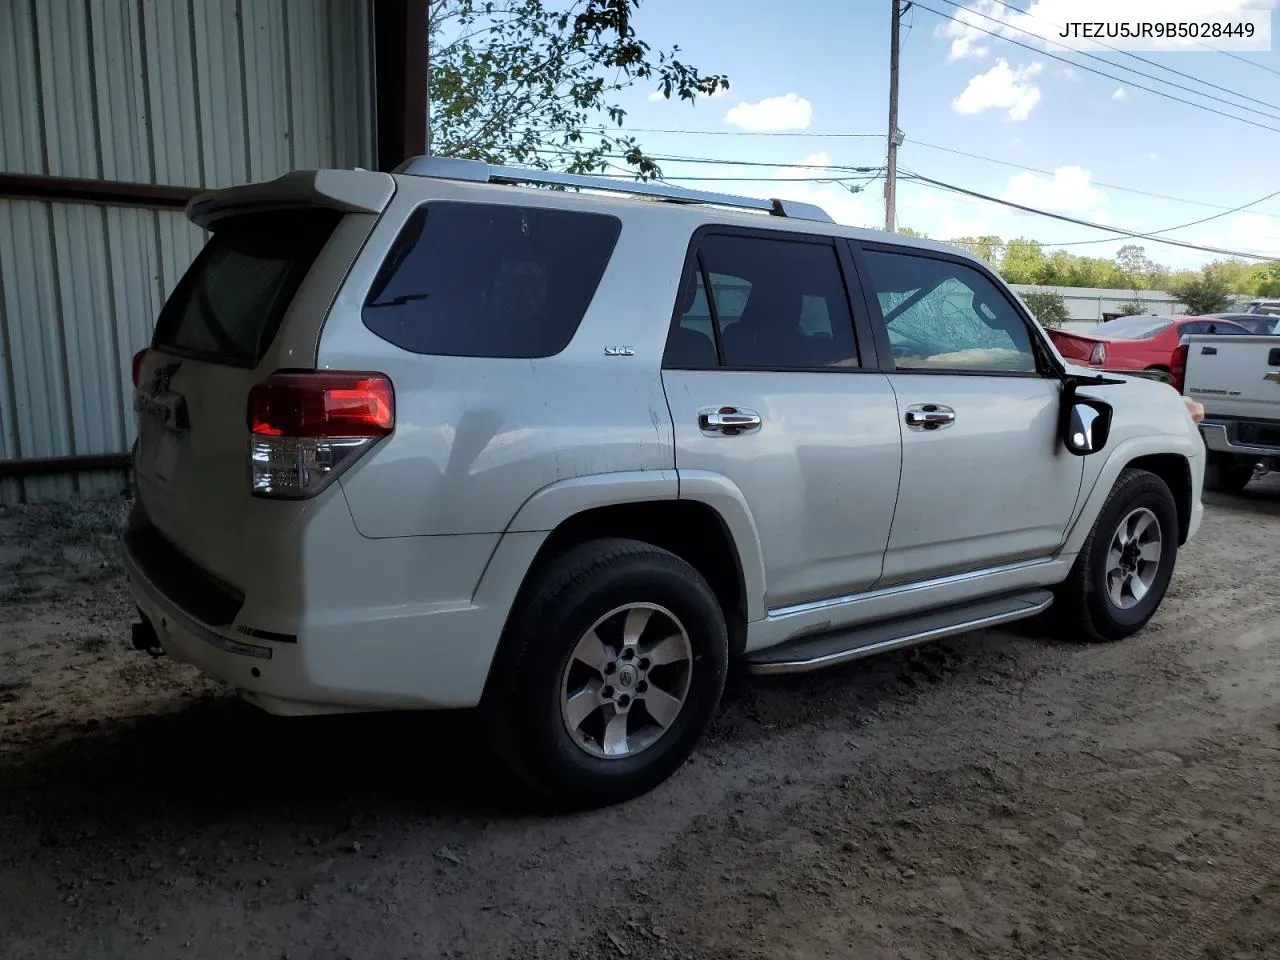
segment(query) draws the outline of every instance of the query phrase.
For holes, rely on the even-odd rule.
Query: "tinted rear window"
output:
[[[282,317],[308,270],[341,218],[341,213],[321,209],[237,215],[214,224],[214,233],[172,293],[158,319],[153,345],[175,353],[237,366],[255,367],[276,335]]]
[[[1173,322],[1169,319],[1149,316],[1132,316],[1106,322],[1100,328],[1102,335],[1110,338],[1138,340],[1151,338],[1171,326]]]
[[[415,211],[404,226],[370,291],[363,310],[364,324],[375,334],[405,350],[421,354],[486,357],[535,358],[551,356],[563,350],[573,336],[596,291],[620,231],[620,221],[608,215],[532,207],[433,201]]]

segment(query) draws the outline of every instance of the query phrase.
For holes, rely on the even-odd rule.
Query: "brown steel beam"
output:
[[[388,172],[405,159],[427,153],[428,93],[428,0],[374,0],[374,25],[375,103],[377,167]]]
[[[98,454],[0,460],[0,478],[7,478],[98,470],[127,469],[132,465],[132,456],[128,453]]]
[[[0,173],[0,197],[108,204],[183,209],[191,198],[201,191],[197,188],[176,186],[11,173]]]

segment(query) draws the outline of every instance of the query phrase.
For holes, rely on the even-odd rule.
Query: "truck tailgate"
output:
[[[1280,336],[1192,335],[1184,338],[1187,349],[1184,394],[1202,403],[1208,416],[1232,419],[1280,420]]]

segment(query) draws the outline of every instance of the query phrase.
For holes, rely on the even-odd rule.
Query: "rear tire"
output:
[[[1179,541],[1179,527],[1175,500],[1164,481],[1148,471],[1127,468],[1116,481],[1066,580],[1057,588],[1054,608],[1060,632],[1071,638],[1094,642],[1112,642],[1129,636],[1143,628],[1161,603],[1173,573]]]
[[[500,752],[510,769],[542,799],[557,807],[588,808],[621,802],[645,793],[669,777],[689,757],[714,716],[724,688],[728,664],[728,636],[723,612],[713,591],[695,568],[668,551],[634,540],[612,539],[587,542],[552,560],[520,594],[482,704]]]
[[[1211,453],[1206,466],[1204,483],[1205,489],[1215,492],[1234,495],[1241,493],[1254,476],[1256,463],[1253,459],[1224,454]]]

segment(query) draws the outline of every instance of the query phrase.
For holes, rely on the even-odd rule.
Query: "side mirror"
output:
[[[1078,456],[1085,456],[1097,452],[1106,446],[1112,420],[1112,409],[1110,405],[1096,399],[1077,396],[1072,399],[1068,413],[1064,444],[1069,452]]]

